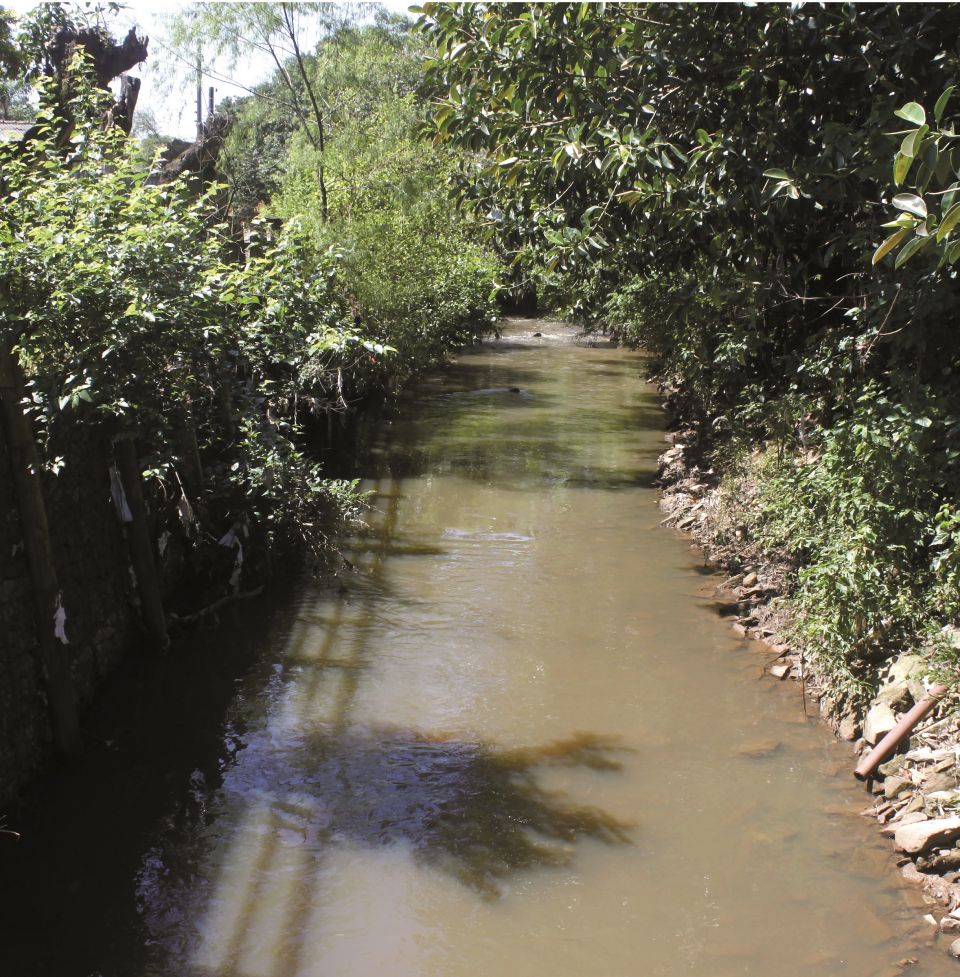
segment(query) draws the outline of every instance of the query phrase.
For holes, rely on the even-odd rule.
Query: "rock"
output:
[[[921,789],[924,794],[927,794],[939,791],[951,791],[956,790],[958,783],[957,777],[955,773],[943,773],[934,773],[923,782]]]
[[[895,841],[898,848],[911,854],[920,853],[933,846],[943,846],[960,837],[960,816],[934,819],[900,826],[895,833]]]
[[[884,777],[893,776],[899,774],[907,761],[905,756],[901,754],[893,757],[892,759],[878,766],[878,773]]]
[[[758,580],[758,576],[756,572],[750,572],[743,578],[742,585],[745,588],[750,588],[756,585]]]
[[[960,959],[960,939],[956,939],[958,940],[953,941],[948,949],[948,954],[955,959]]]
[[[918,860],[918,865],[925,870],[938,873],[941,872],[952,871],[960,868],[960,850],[948,850],[942,854],[936,854],[929,856],[921,856]]]
[[[885,703],[895,710],[904,711],[910,708],[913,704],[913,698],[907,680],[889,684],[880,689],[875,700],[878,703]]]
[[[924,884],[926,877],[917,867],[913,862],[907,862],[901,869],[901,878],[908,884],[920,886]]]
[[[738,748],[737,753],[741,756],[756,758],[768,756],[773,754],[781,748],[781,741],[771,739],[769,740],[762,740],[743,744]]]
[[[791,665],[774,665],[769,669],[770,673],[781,680],[791,673]]]
[[[905,814],[918,812],[922,811],[924,804],[924,800],[921,794],[917,793],[914,797],[907,805],[905,809]]]
[[[901,777],[891,776],[884,779],[884,795],[886,799],[891,800],[895,798],[906,789],[912,786],[912,782]]]
[[[860,732],[860,726],[855,715],[851,714],[847,714],[841,719],[838,729],[838,734],[840,738],[848,742],[851,742],[856,739]]]
[[[886,684],[893,685],[903,683],[912,678],[920,678],[927,669],[926,659],[922,655],[907,653],[899,656],[890,667]]]
[[[900,827],[922,821],[928,820],[928,816],[922,812],[917,811],[905,814],[899,820],[888,823],[881,828],[881,833],[886,837],[892,838]]]
[[[865,718],[863,732],[864,737],[871,745],[875,745],[880,739],[896,725],[897,719],[891,707],[885,703],[878,702],[869,709]]]
[[[747,629],[743,625],[736,621],[732,626],[732,630],[737,636],[742,638],[746,637]]]

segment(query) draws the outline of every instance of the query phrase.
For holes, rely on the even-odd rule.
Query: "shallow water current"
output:
[[[592,346],[555,322],[508,322],[504,338],[466,355],[418,388],[382,426],[362,462],[373,501],[368,530],[349,544],[352,565],[332,589],[296,578],[276,596],[234,606],[219,629],[195,633],[165,660],[143,662],[118,678],[91,722],[90,752],[78,769],[48,777],[21,818],[22,842],[0,845],[0,973],[15,977],[753,977],[933,975],[952,967],[898,881],[890,848],[856,813],[869,797],[850,777],[851,753],[806,713],[797,686],[764,675],[767,656],[729,631],[712,596],[716,585],[680,536],[661,528],[653,477],[663,438],[657,395],[641,381],[641,357],[600,343]]]

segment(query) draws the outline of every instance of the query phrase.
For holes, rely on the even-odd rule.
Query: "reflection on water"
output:
[[[641,385],[636,354],[575,346],[565,328],[533,322],[424,383],[416,402],[384,425],[362,462],[372,500],[369,528],[349,544],[352,568],[332,591],[303,580],[275,604],[236,608],[223,631],[193,635],[189,645],[118,684],[99,744],[76,772],[50,782],[26,820],[30,829],[14,852],[0,847],[0,923],[5,965],[17,977],[632,977],[795,977],[800,973],[893,977],[897,960],[917,956],[914,975],[937,973],[942,961],[918,942],[886,848],[850,814],[864,803],[858,789],[836,774],[850,763],[845,749],[805,718],[797,693],[757,677],[758,660],[716,619],[684,545],[660,528],[651,478],[661,441],[655,395]]]

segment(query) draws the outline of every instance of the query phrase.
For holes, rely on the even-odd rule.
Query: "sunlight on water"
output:
[[[764,657],[735,638],[714,611],[710,589],[683,541],[661,528],[652,479],[662,440],[657,396],[640,382],[641,358],[629,352],[575,344],[565,326],[517,323],[504,341],[463,356],[385,425],[363,464],[372,501],[368,528],[348,543],[349,571],[329,590],[305,582],[291,607],[269,618],[267,606],[239,608],[233,629],[177,662],[176,689],[199,689],[165,727],[178,741],[154,737],[119,775],[106,753],[102,800],[47,847],[68,870],[70,952],[10,942],[17,976],[178,977],[788,977],[809,974],[894,977],[899,959],[916,956],[915,977],[942,973],[943,959],[922,942],[887,847],[854,815],[866,797],[848,778],[849,750],[805,716],[797,690],[763,677]],[[83,861],[83,849],[112,852],[119,868]],[[162,682],[154,693],[162,716],[172,707]],[[139,790],[111,789],[142,769]],[[20,889],[30,893],[30,873],[46,853],[34,853]]]

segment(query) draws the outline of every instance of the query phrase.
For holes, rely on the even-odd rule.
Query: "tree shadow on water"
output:
[[[287,823],[322,845],[344,840],[372,847],[400,844],[410,849],[417,861],[449,873],[486,898],[497,898],[501,881],[516,871],[568,864],[579,841],[591,839],[610,844],[629,844],[632,825],[596,808],[577,805],[561,793],[545,789],[538,781],[538,771],[547,766],[584,767],[600,771],[618,771],[621,748],[615,741],[585,733],[537,747],[497,751],[479,742],[421,735],[402,730],[349,730],[310,737],[300,757],[301,777],[292,804],[284,806]]]

